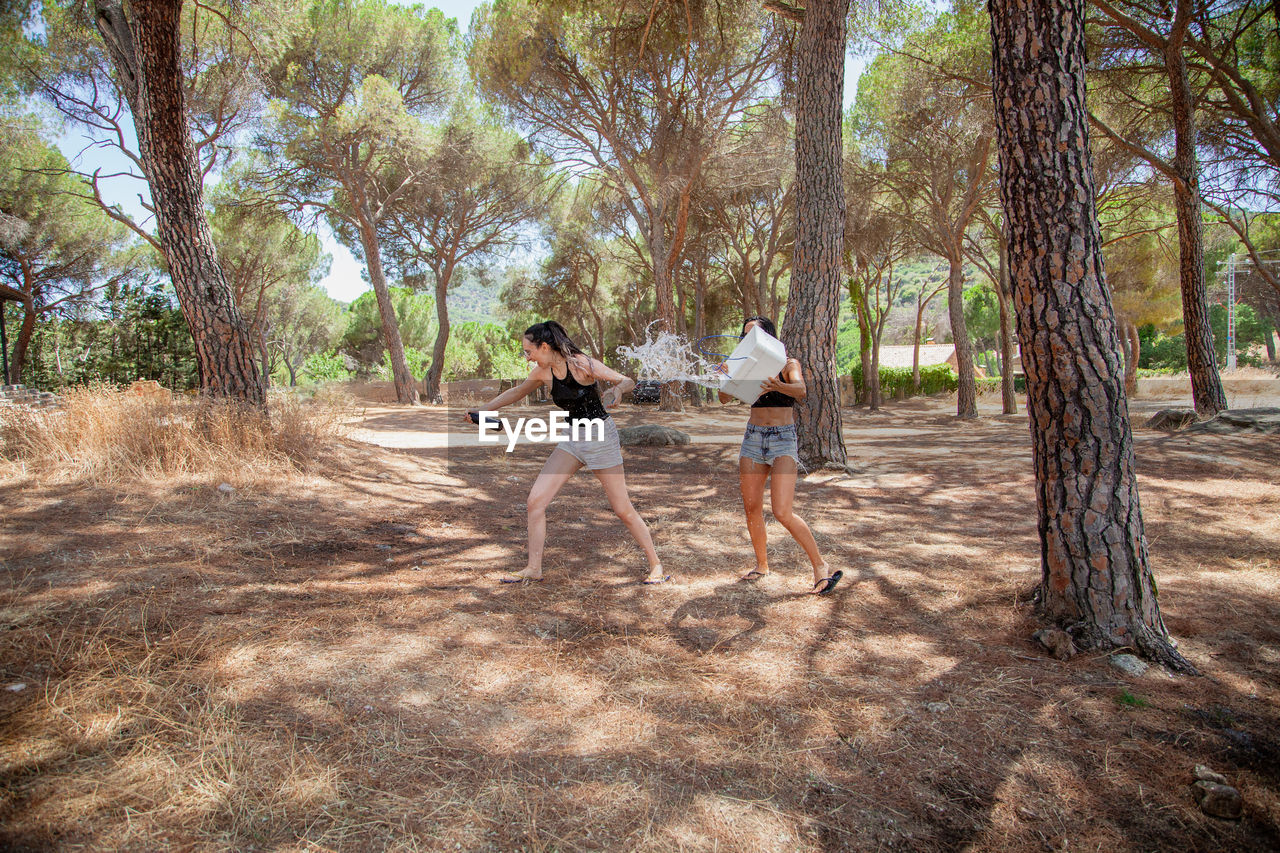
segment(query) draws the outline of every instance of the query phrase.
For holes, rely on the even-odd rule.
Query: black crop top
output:
[[[796,401],[795,398],[778,391],[771,391],[760,395],[756,401],[752,403],[751,408],[789,408],[794,407]],[[780,381],[784,381],[780,372],[777,378]]]
[[[562,379],[552,374],[551,396],[554,403],[559,407],[568,411],[572,422],[600,418],[610,417],[603,405],[594,383],[583,385],[575,379],[569,367],[566,363],[566,376]]]

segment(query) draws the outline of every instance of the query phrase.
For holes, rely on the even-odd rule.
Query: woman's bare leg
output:
[[[763,497],[765,485],[770,473],[770,466],[756,462],[746,457],[740,457],[740,487],[749,535],[755,556],[756,566],[753,571],[764,575],[769,572],[766,529],[763,514]]]
[[[546,509],[571,476],[582,466],[582,462],[565,450],[557,448],[548,458],[530,490],[527,502],[528,540],[528,564],[526,569],[515,574],[531,579],[542,578],[542,562],[546,536]]]
[[[610,468],[594,470],[595,474],[601,483],[612,508],[615,513],[623,522],[635,540],[643,549],[649,564],[650,570],[647,580],[653,582],[661,582],[665,577],[662,565],[658,557],[647,525],[631,503],[626,484],[623,466],[619,465]]]
[[[813,567],[815,587],[827,575],[825,563],[819,552],[814,536],[805,521],[793,513],[793,504],[797,473],[796,461],[792,457],[784,456],[774,460],[770,489],[771,509],[774,516],[788,531],[807,554]]]

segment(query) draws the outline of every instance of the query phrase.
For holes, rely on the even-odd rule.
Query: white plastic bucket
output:
[[[753,404],[760,395],[763,382],[769,378],[778,375],[786,363],[786,353],[784,344],[756,325],[741,340],[725,364],[729,373],[721,381],[720,390],[737,398],[748,404]]]

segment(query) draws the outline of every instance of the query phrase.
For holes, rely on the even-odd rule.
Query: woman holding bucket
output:
[[[480,408],[486,412],[519,401],[543,384],[549,385],[553,402],[568,411],[571,422],[600,421],[602,429],[596,434],[586,429],[587,437],[560,442],[548,458],[531,489],[527,501],[528,533],[528,562],[526,568],[499,578],[504,583],[541,581],[546,529],[546,509],[557,494],[578,469],[586,465],[600,481],[611,507],[646,554],[650,569],[644,584],[658,584],[669,580],[656,553],[649,529],[629,500],[617,428],[605,407],[616,405],[623,394],[636,385],[634,381],[581,352],[558,322],[548,321],[532,325],[523,335],[522,346],[525,357],[534,366],[525,382],[498,395]],[[599,380],[615,383],[605,392],[603,402],[594,384]],[[471,423],[479,423],[479,411],[465,413]]]
[[[842,571],[829,573],[808,524],[792,511],[798,468],[798,444],[794,413],[795,401],[805,399],[807,391],[800,364],[795,358],[789,358],[778,375],[765,380],[761,387],[761,394],[752,404],[739,458],[740,487],[750,538],[755,555],[756,567],[741,577],[744,581],[755,582],[769,574],[765,521],[763,515],[763,498],[766,481],[772,478],[770,497],[772,513],[804,550],[812,565],[814,580],[811,594],[825,595],[830,593],[842,577]],[[776,338],[776,327],[770,319],[756,316],[745,319],[742,329],[744,337],[755,327]],[[721,390],[720,403],[734,398]]]

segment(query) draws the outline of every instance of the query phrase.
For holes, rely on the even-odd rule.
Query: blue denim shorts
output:
[[[798,443],[796,425],[790,424],[775,426],[760,426],[748,423],[741,448],[740,457],[771,466],[779,457],[790,456],[798,462]]]

